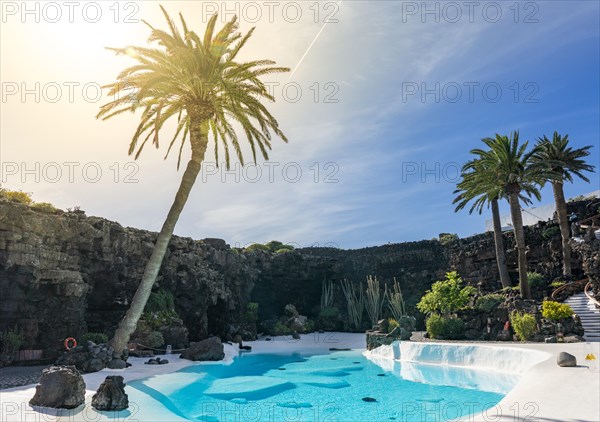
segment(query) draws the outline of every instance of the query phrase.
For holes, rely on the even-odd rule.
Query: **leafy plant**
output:
[[[326,308],[332,307],[333,299],[333,285],[331,281],[323,280],[322,285],[322,290],[320,308],[322,312]]]
[[[563,319],[571,317],[574,313],[573,309],[567,304],[564,304],[553,301],[544,301],[542,304],[542,316],[547,319],[557,322]]]
[[[509,317],[511,324],[518,338],[522,341],[526,341],[532,338],[535,333],[537,329],[537,323],[533,315],[525,312],[513,311]]]
[[[528,272],[527,274],[529,286],[534,289],[544,289],[548,286],[548,281],[546,277],[539,273],[535,272]]]
[[[277,250],[276,249],[275,254],[282,254],[291,252],[294,249],[283,248],[281,248]]]
[[[262,244],[256,243],[245,248],[246,251],[248,252],[252,252],[261,251],[270,252],[271,250],[266,246]]]
[[[145,337],[143,345],[152,348],[157,348],[163,345],[164,345],[164,338],[161,332],[157,331],[152,331]]]
[[[386,285],[386,295],[388,302],[388,307],[393,316],[395,320],[399,320],[403,316],[407,314],[404,300],[403,296],[399,282],[394,278],[393,290],[388,290]]]
[[[41,203],[36,202],[31,205],[31,209],[37,211],[45,213],[54,213],[59,210],[50,203],[44,202],[39,202]]]
[[[350,325],[357,329],[361,328],[364,309],[364,301],[363,286],[361,282],[358,288],[354,287],[356,286],[346,279],[344,279],[341,284],[342,290],[347,302],[347,308]]]
[[[379,281],[377,277],[369,276],[367,278],[367,286],[365,300],[365,306],[372,326],[376,325],[379,320],[380,319],[385,299],[385,293],[382,294]]]
[[[395,328],[400,326],[399,322],[394,318],[389,318],[388,321],[388,333],[391,333]]]
[[[341,323],[339,310],[335,307],[327,307],[322,309],[319,313],[318,318],[318,327],[325,330],[330,331],[334,331],[339,329]]]
[[[554,282],[550,283],[550,287],[555,288],[555,289],[562,286],[566,285],[567,283],[563,281],[552,281]]]
[[[100,344],[107,343],[108,341],[108,337],[105,333],[88,332],[82,336],[82,343],[86,343],[87,341],[91,341],[95,343],[96,344]]]
[[[442,245],[446,245],[456,241],[460,238],[457,234],[445,233],[444,233],[439,236],[439,240]]]
[[[426,320],[426,329],[430,337],[434,339],[443,339],[454,340],[463,338],[465,329],[464,323],[461,319],[454,317],[445,317],[436,313],[432,313]]]
[[[22,191],[13,191],[5,189],[0,189],[0,196],[5,198],[13,202],[21,203],[27,205],[32,205],[33,201],[30,194]]]
[[[287,244],[283,244],[283,243],[279,241],[274,240],[269,242],[268,242],[263,246],[266,246],[271,252],[282,253],[278,251],[284,251],[282,250],[289,251],[294,250],[294,246]]]
[[[255,302],[251,302],[247,304],[245,313],[244,314],[243,318],[245,323],[256,323],[258,320],[258,310],[259,304]]]
[[[21,348],[24,342],[24,334],[22,328],[16,326],[11,329],[8,329],[0,333],[0,353],[4,355],[12,355]]]
[[[275,325],[273,329],[273,334],[276,336],[288,335],[292,334],[292,330],[284,323],[280,321],[275,324]]]
[[[437,312],[447,315],[464,308],[467,304],[472,296],[477,290],[471,286],[462,286],[462,280],[457,272],[448,272],[446,275],[446,280],[435,282],[432,286],[421,299],[417,306],[420,311],[426,314]]]
[[[165,311],[174,311],[174,297],[172,293],[162,289],[151,293],[146,304],[145,308],[145,312],[154,313]]]
[[[484,312],[488,313],[492,311],[496,306],[504,301],[504,296],[501,294],[493,293],[478,297],[475,304],[475,308]]]
[[[548,240],[553,238],[558,235],[560,235],[560,227],[556,225],[557,226],[553,226],[549,227],[542,231],[541,235],[544,240]]]

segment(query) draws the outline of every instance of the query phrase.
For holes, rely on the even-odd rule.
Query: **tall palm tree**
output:
[[[162,11],[168,24],[169,32],[157,29],[144,22],[152,30],[148,41],[159,45],[155,48],[132,46],[112,50],[119,54],[131,56],[138,63],[120,72],[115,83],[105,86],[116,99],[102,106],[97,116],[105,120],[122,113],[142,110],[140,122],[130,143],[129,152],[138,158],[148,140],[159,147],[159,133],[166,121],[173,117],[177,119],[175,134],[168,147],[166,158],[177,139],[181,138],[177,168],[181,162],[183,148],[188,143],[191,154],[173,203],[168,213],[129,309],[119,325],[110,343],[116,351],[124,349],[139,320],[159,271],[176,223],[199,173],[209,142],[209,134],[214,139],[215,157],[217,163],[219,148],[224,148],[226,166],[230,161],[229,147],[231,143],[239,160],[244,163],[238,137],[231,122],[239,124],[248,140],[255,162],[257,146],[264,158],[268,158],[267,149],[271,149],[271,132],[287,141],[276,120],[262,103],[262,100],[275,101],[259,77],[269,74],[289,71],[288,67],[274,67],[275,62],[268,60],[238,62],[237,56],[252,34],[254,28],[242,36],[238,31],[237,17],[226,23],[220,31],[215,32],[217,15],[211,16],[202,39],[189,28],[180,13],[182,33],[161,5]]]
[[[526,248],[521,206],[522,199],[526,201],[532,196],[540,201],[541,197],[538,187],[543,185],[549,176],[543,167],[537,166],[532,159],[537,149],[527,151],[528,141],[519,146],[519,134],[516,130],[509,136],[496,134],[495,138],[486,138],[482,140],[489,149],[475,149],[470,152],[479,156],[481,161],[480,167],[490,172],[490,178],[494,178],[497,189],[507,197],[509,203],[518,256],[519,282],[522,298],[527,299],[531,298],[530,290],[527,277],[527,271]]]
[[[506,256],[502,231],[498,202],[503,194],[502,190],[497,186],[493,172],[488,169],[484,168],[484,164],[481,159],[476,158],[471,160],[464,165],[461,172],[461,180],[458,184],[454,194],[458,194],[452,204],[458,203],[455,209],[455,213],[466,207],[469,202],[473,202],[468,213],[471,215],[476,209],[480,215],[485,207],[491,207],[496,257],[497,264],[501,283],[503,287],[511,287],[511,282],[506,263]]]
[[[590,182],[588,178],[582,174],[585,171],[590,172],[594,172],[594,166],[587,164],[584,159],[590,154],[589,149],[593,146],[587,146],[577,149],[573,149],[569,144],[568,135],[562,136],[555,131],[551,140],[544,136],[539,138],[536,145],[537,151],[534,157],[540,164],[546,166],[555,177],[548,181],[552,183],[558,221],[560,229],[562,241],[563,263],[563,274],[568,277],[572,276],[571,257],[571,248],[569,243],[570,235],[569,223],[567,213],[567,207],[564,194],[563,185],[565,181],[572,182],[574,175],[587,182]]]

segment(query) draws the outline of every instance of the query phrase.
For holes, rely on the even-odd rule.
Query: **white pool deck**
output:
[[[526,356],[528,351],[533,351],[535,364],[527,369],[527,358],[508,370],[523,372],[520,381],[501,401],[497,406],[490,409],[484,414],[473,415],[464,420],[501,422],[508,421],[535,420],[544,422],[553,421],[600,422],[600,367],[598,359],[590,362],[585,360],[586,354],[593,353],[600,358],[600,343],[550,344],[524,343],[415,343],[421,345],[442,345],[445,351],[458,347],[482,347],[476,352],[479,356],[477,362],[484,362],[487,369],[494,368],[494,360],[501,362],[503,356]],[[86,384],[86,403],[77,409],[58,416],[56,409],[32,408],[28,403],[35,393],[35,384],[0,391],[1,422],[63,422],[112,420],[121,422],[136,421],[136,417],[115,419],[95,412],[90,406],[91,398],[102,381],[109,375],[122,375],[126,382],[164,373],[174,372],[187,366],[199,364],[170,355],[168,365],[144,365],[145,358],[130,358],[131,367],[125,370],[104,370],[83,376]],[[362,349],[366,347],[364,334],[338,333],[315,334],[302,335],[300,340],[275,336],[271,342],[262,340],[245,343],[252,346],[252,353],[328,352],[330,348],[343,348]],[[559,368],[555,359],[562,350],[576,356],[579,366],[574,368]],[[238,352],[237,347],[226,345],[226,362],[231,360]],[[443,413],[434,413],[427,420],[444,421]],[[524,354],[514,353],[518,350]]]

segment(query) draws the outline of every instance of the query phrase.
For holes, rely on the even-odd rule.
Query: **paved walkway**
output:
[[[47,367],[47,365],[40,366],[15,366],[0,368],[0,390],[4,389],[32,384],[37,384],[43,369]]]

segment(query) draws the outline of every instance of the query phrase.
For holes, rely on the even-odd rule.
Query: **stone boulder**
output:
[[[558,366],[563,367],[576,367],[577,365],[576,357],[566,352],[561,352],[557,358],[557,362]]]
[[[43,370],[39,383],[36,387],[36,391],[34,397],[30,400],[29,404],[33,406],[39,406],[55,408],[73,409],[84,403],[85,399],[85,383],[81,375],[74,366],[52,366]]]
[[[79,346],[65,353],[57,359],[55,365],[70,365],[75,366],[80,372],[87,373],[96,372],[101,370],[108,366],[108,365],[115,355],[113,348],[105,344],[96,344],[88,340],[86,346]],[[119,356],[117,352],[116,356]]]
[[[97,410],[102,411],[119,411],[128,408],[128,397],[124,390],[125,384],[122,376],[107,376],[106,378],[99,387],[97,391],[92,398],[92,407]]]
[[[196,361],[216,361],[221,360],[225,357],[224,348],[220,338],[216,337],[211,337],[199,342],[194,342],[181,354],[181,358]]]

